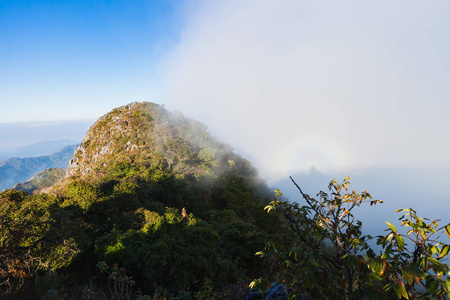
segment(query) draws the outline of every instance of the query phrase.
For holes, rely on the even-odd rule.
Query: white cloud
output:
[[[287,1],[216,1],[192,2],[181,41],[166,63],[166,97],[164,101],[170,109],[177,109],[189,116],[203,121],[215,135],[228,142],[252,160],[266,178],[274,179],[294,171],[306,171],[313,166],[322,171],[345,171],[370,167],[439,166],[450,167],[449,151],[450,147],[446,132],[450,127],[450,121],[447,117],[450,110],[449,89],[446,78],[450,78],[449,39],[450,21],[444,16],[450,7],[445,1],[424,4],[423,2],[379,1],[371,3],[354,1]]]
[[[38,123],[34,123],[26,124],[25,126],[26,128],[41,127],[45,127],[55,125],[59,123],[60,122],[36,122]]]

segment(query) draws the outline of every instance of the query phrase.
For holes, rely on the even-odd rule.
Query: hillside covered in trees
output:
[[[315,198],[305,194],[295,181],[302,203],[287,203],[278,189],[273,196],[250,162],[234,153],[233,149],[210,135],[204,125],[152,103],[130,103],[106,114],[93,124],[76,150],[63,179],[48,188],[46,181],[34,182],[42,192],[33,195],[13,189],[0,192],[0,298],[8,299],[288,299],[327,299],[446,299],[450,294],[450,283],[448,262],[450,226],[419,217],[414,209],[400,209],[401,229],[388,222],[385,234],[374,237],[364,234],[361,221],[353,217],[353,211],[362,205],[375,205],[383,201],[373,199],[367,191],[358,193],[350,189],[349,177],[340,183],[331,180],[327,192],[320,191]],[[380,247],[376,250],[370,248],[369,241],[375,239]],[[284,292],[275,297],[277,290]],[[273,291],[264,293],[271,286]]]
[[[30,194],[38,193],[42,190],[51,186],[59,181],[65,177],[66,170],[63,168],[48,168],[36,174],[32,177],[26,181],[18,183],[13,186],[13,189],[26,192]]]
[[[0,262],[1,294],[5,297],[21,299],[51,298],[58,299],[96,299],[143,295],[199,295],[206,290],[213,290],[218,293],[229,288],[231,284],[241,283],[245,285],[266,267],[254,254],[263,247],[269,238],[280,232],[281,226],[278,217],[267,215],[262,208],[272,200],[265,184],[258,176],[257,171],[249,162],[233,152],[232,148],[211,136],[203,124],[186,118],[180,114],[168,112],[160,106],[152,103],[132,103],[115,109],[102,117],[90,128],[71,160],[64,179],[41,194],[32,195],[14,190],[6,190],[0,194]],[[112,288],[111,275],[116,280]]]

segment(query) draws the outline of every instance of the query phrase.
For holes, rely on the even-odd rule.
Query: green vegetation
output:
[[[223,209],[218,208],[212,203],[215,199],[226,199],[221,185],[231,185],[237,190],[252,189],[248,184],[231,182],[223,177],[220,188],[200,189],[169,177],[158,181],[162,187],[140,185],[135,182],[119,182],[109,181],[98,186],[79,180],[67,184],[63,198],[43,194],[31,195],[13,190],[8,190],[1,193],[0,229],[2,257],[1,272],[3,295],[20,295],[24,297],[30,287],[54,273],[67,277],[70,286],[57,284],[48,288],[77,298],[82,297],[81,290],[86,285],[95,284],[94,288],[110,296],[109,290],[104,291],[105,280],[95,266],[101,261],[112,267],[117,266],[127,278],[132,278],[134,283],[129,292],[151,295],[157,293],[178,294],[179,292],[196,293],[202,290],[206,281],[216,292],[239,280],[244,282],[261,271],[262,267],[253,254],[279,229],[276,218],[268,218],[270,223],[260,226],[264,216],[262,200],[253,194],[241,199],[241,204],[229,204],[224,200]],[[173,207],[178,204],[199,209],[199,218],[190,213],[183,217],[181,209]],[[31,299],[41,295],[30,294]],[[244,211],[251,206],[253,211]]]
[[[115,109],[101,118],[91,127],[68,167],[67,176],[42,194],[33,195],[15,190],[6,190],[0,193],[0,299],[232,299],[246,290],[253,278],[262,277],[252,283],[253,287],[264,288],[274,280],[290,288],[292,298],[308,295],[310,299],[351,299],[442,298],[449,293],[450,283],[446,261],[450,246],[439,241],[441,232],[450,233],[450,226],[439,227],[436,221],[432,222],[419,218],[414,210],[402,210],[402,225],[411,228],[410,232],[399,231],[389,222],[387,235],[377,237],[382,252],[378,254],[367,245],[371,237],[362,234],[362,223],[353,217],[352,211],[360,205],[380,203],[366,192],[360,193],[350,192],[348,178],[341,184],[331,181],[329,194],[320,191],[318,200],[301,193],[307,204],[302,206],[273,199],[266,186],[250,163],[234,153],[232,149],[209,135],[204,125],[150,103],[134,103]]]
[[[42,171],[38,173],[28,180],[27,181],[16,184],[13,188],[17,190],[23,191],[31,194],[36,191],[42,190],[44,188],[50,187],[56,183],[60,180],[64,178],[65,174],[65,169],[61,168],[50,168]]]
[[[371,236],[362,234],[362,222],[353,217],[352,210],[363,204],[374,205],[382,201],[373,199],[366,191],[359,193],[349,190],[350,184],[347,178],[340,184],[334,180],[330,182],[329,189],[330,193],[320,192],[317,200],[303,193],[301,187],[297,186],[306,203],[302,207],[297,203],[289,203],[278,200],[272,202],[265,208],[268,212],[275,211],[282,217],[290,230],[285,236],[284,244],[279,245],[275,242],[269,242],[264,251],[257,252],[273,266],[271,276],[292,289],[289,299],[298,299],[306,295],[313,299],[445,299],[450,296],[449,265],[445,263],[448,259],[450,245],[439,240],[443,230],[450,239],[450,224],[439,228],[437,220],[428,223],[429,219],[419,218],[413,209],[403,209],[396,211],[404,214],[400,217],[401,225],[409,228],[406,233],[399,232],[391,223],[385,222],[388,226],[387,235],[377,237],[377,244],[381,246],[381,254],[376,254],[367,243]],[[252,282],[251,287],[267,288],[267,279],[261,278]],[[281,196],[280,192],[276,191],[277,196]],[[409,246],[404,240],[410,241]]]
[[[277,216],[267,216],[263,209],[271,200],[265,185],[249,162],[235,154],[232,149],[210,136],[203,125],[178,115],[168,113],[159,106],[149,103],[135,103],[114,110],[97,121],[91,128],[75,154],[68,171],[70,175],[52,187],[48,194],[33,195],[13,190],[0,193],[0,294],[2,298],[20,299],[148,299],[169,297],[206,299],[213,296],[223,295],[232,284],[240,283],[244,286],[258,274],[267,270],[254,253],[283,230]]]

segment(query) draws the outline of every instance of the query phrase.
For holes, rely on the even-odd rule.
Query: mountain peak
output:
[[[208,133],[204,124],[185,117],[180,113],[169,112],[160,105],[147,102],[135,102],[116,108],[101,117],[91,126],[82,142],[78,147],[67,169],[65,182],[80,179],[94,183],[98,183],[110,178],[122,178],[146,176],[148,172],[154,172],[156,168],[164,168],[177,178],[192,179],[204,175],[216,176],[231,169],[245,176],[257,176],[257,172],[248,161],[235,154],[230,146],[222,143]]]
[[[115,109],[99,118],[90,128],[82,142],[78,147],[73,158],[70,163],[66,173],[66,177],[81,174],[95,173],[97,171],[92,169],[100,162],[111,156],[115,156],[114,153],[128,152],[138,150],[139,146],[144,146],[147,138],[145,135],[148,131],[154,118],[166,113],[162,107],[156,104],[144,102],[144,103],[133,102]],[[141,144],[136,140],[141,138]]]

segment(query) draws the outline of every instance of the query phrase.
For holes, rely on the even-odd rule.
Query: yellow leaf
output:
[[[445,227],[445,231],[449,238],[450,238],[450,224],[449,224]]]

